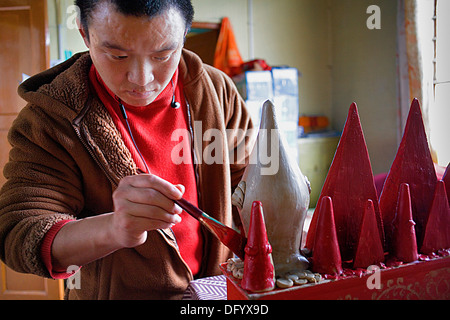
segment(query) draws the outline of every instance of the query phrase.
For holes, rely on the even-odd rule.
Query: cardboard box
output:
[[[235,83],[238,90],[244,100],[265,100],[273,98],[273,82],[272,75],[271,71],[248,71],[243,74],[239,76],[234,78]]]
[[[285,96],[283,95],[298,97],[299,93],[298,92],[298,78],[299,76],[297,68],[283,67],[276,67],[272,69],[272,73],[274,89],[274,96]]]
[[[357,276],[350,276],[337,280],[326,280],[317,284],[308,284],[300,286],[296,286],[286,289],[276,289],[270,292],[258,294],[245,291],[240,286],[240,280],[236,279],[226,269],[226,263],[221,265],[221,269],[227,280],[227,300],[334,300],[338,299],[347,300],[450,300],[450,256],[446,256],[427,261],[419,261],[397,267],[382,269],[374,273]]]
[[[262,105],[267,99],[272,100],[275,106],[277,120],[282,137],[285,139],[287,150],[293,158],[298,160],[297,142],[298,132],[299,101],[298,92],[298,70],[294,68],[273,68],[272,71],[248,71],[240,75],[233,78],[237,88],[241,95],[245,100],[247,109],[251,116],[255,127],[259,127],[261,117]]]

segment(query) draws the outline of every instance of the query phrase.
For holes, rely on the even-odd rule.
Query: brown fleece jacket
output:
[[[137,168],[110,116],[89,85],[88,74],[92,62],[88,53],[84,53],[29,79],[19,87],[19,93],[28,103],[13,124],[9,134],[9,140],[12,146],[9,161],[3,170],[7,181],[0,191],[0,258],[15,271],[50,277],[40,257],[40,245],[47,231],[57,222],[66,219],[78,219],[113,211],[112,194],[121,178],[137,173]],[[190,126],[194,135],[194,154],[197,160],[196,170],[199,195],[199,206],[210,215],[228,225],[232,224],[231,192],[241,178],[253,139],[244,133],[252,127],[249,115],[232,81],[221,72],[202,63],[198,56],[184,49],[180,64],[180,77],[183,81],[184,91],[189,108]],[[192,279],[192,274],[180,255],[171,229],[148,232],[147,242],[135,248],[121,250],[81,267],[81,289],[73,289],[67,294],[70,299],[179,299]],[[205,245],[201,276],[219,274],[218,266],[230,256],[230,251],[204,229]],[[218,163],[206,164],[203,160],[205,148],[212,143],[223,148],[215,148],[216,152],[222,152],[223,164]],[[224,134],[218,141],[203,139],[203,134],[214,127]],[[229,154],[245,157],[230,162]],[[245,145],[245,153],[235,151]]]

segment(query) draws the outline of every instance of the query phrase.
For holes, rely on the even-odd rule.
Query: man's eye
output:
[[[127,56],[123,56],[111,55],[112,59],[117,60],[123,60],[127,58]]]
[[[155,57],[155,60],[159,61],[163,62],[161,61],[166,61],[171,57],[169,56],[165,56],[163,57]]]

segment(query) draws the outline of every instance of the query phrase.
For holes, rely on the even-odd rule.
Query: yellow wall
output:
[[[57,34],[58,24],[62,27],[60,29],[61,35],[61,43],[63,50],[72,51],[73,54],[87,50],[87,49],[77,29],[73,25],[73,11],[70,10],[75,1],[72,0],[47,0],[48,5],[49,19],[50,45],[51,50],[50,55],[51,60],[60,60],[60,54],[58,48],[58,32]],[[57,16],[57,3],[59,3],[59,16]],[[64,59],[64,51],[62,57]]]
[[[341,130],[345,122],[349,106],[353,101],[357,102],[374,173],[387,172],[395,156],[398,141],[397,132],[397,75],[396,71],[397,29],[397,1],[388,0],[253,0],[254,57],[265,59],[270,65],[281,65],[285,64],[298,69],[302,75],[299,81],[300,113],[311,114],[324,114],[330,118],[334,129]],[[247,1],[241,0],[224,1],[218,0],[193,0],[196,10],[196,20],[217,21],[226,15],[230,18],[243,59],[249,59],[248,12]],[[367,9],[372,4],[379,5],[381,12],[381,30],[368,30],[366,23],[368,18]]]
[[[331,76],[329,66],[327,0],[253,0],[254,57],[264,59],[271,65],[288,65],[296,68],[303,74],[299,80],[300,102],[300,112],[310,114],[325,114],[331,117]],[[220,22],[222,18],[226,16],[230,18],[237,40],[239,48],[244,60],[250,59],[247,0],[192,0],[195,8],[195,21]],[[68,29],[66,23],[70,16],[66,11],[67,7],[73,4],[73,0],[61,0],[62,30],[62,44],[64,48],[75,52],[87,50],[77,30]],[[54,0],[48,0],[50,17],[49,26],[51,34],[51,60],[58,59],[57,34]]]
[[[332,121],[335,128],[342,128],[345,122],[350,104],[355,101],[357,104],[374,173],[388,172],[397,151],[397,108],[398,104],[397,93],[397,66],[396,62],[397,42],[397,5],[395,0],[333,0],[332,5],[332,63],[333,67],[332,76]],[[366,21],[370,15],[365,12],[370,4],[377,4],[381,10],[381,29],[369,30],[366,26]]]
[[[313,114],[324,114],[331,117],[331,76],[329,66],[329,49],[327,0],[253,0],[253,32],[254,58],[260,58],[266,60],[268,64],[273,66],[284,65],[297,68],[302,75],[299,79],[300,113]],[[199,21],[209,21],[218,22],[225,16],[229,17],[233,27],[241,54],[244,60],[251,59],[250,53],[249,18],[248,2],[244,0],[192,0],[196,11],[195,19]]]

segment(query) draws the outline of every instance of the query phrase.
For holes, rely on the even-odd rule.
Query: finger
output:
[[[180,199],[184,191],[184,186],[180,185],[175,186],[164,180],[154,175],[143,175],[130,176],[123,178],[120,182],[119,187],[115,190],[114,195],[115,204],[122,199],[137,203],[159,206],[161,208],[169,212],[176,214],[181,214],[182,209],[177,206],[170,197],[171,196],[176,199]]]
[[[178,189],[179,189],[182,194],[186,193],[185,192],[185,188],[184,185],[180,184],[174,186]]]
[[[158,207],[170,213],[175,214],[181,214],[182,209],[175,204],[174,201],[168,198],[157,190],[149,188],[135,188],[131,187],[133,188],[127,189],[126,195],[124,195],[126,200],[132,203]]]
[[[120,230],[126,231],[128,235],[134,235],[138,234],[140,238],[143,232],[149,231],[157,229],[162,229],[171,228],[177,224],[177,222],[165,221],[166,220],[151,219],[143,217],[137,216],[128,216],[127,220],[123,220],[119,226]]]
[[[126,215],[132,217],[129,219],[133,220],[134,218],[145,219],[142,230],[147,230],[145,226],[153,221],[158,221],[163,223],[172,224],[177,224],[181,222],[181,218],[179,214],[174,214],[167,211],[158,207],[135,203],[129,202],[123,210]]]
[[[127,195],[128,198],[120,198],[120,196],[116,196],[114,200],[114,211],[117,213],[143,217],[148,218],[154,218],[173,223],[174,222],[180,222],[178,221],[172,221],[172,219],[178,219],[173,217],[181,214],[183,210],[179,207],[172,201],[161,195],[159,196],[163,199],[157,202],[154,198],[146,202],[135,201],[137,195],[131,196]]]

